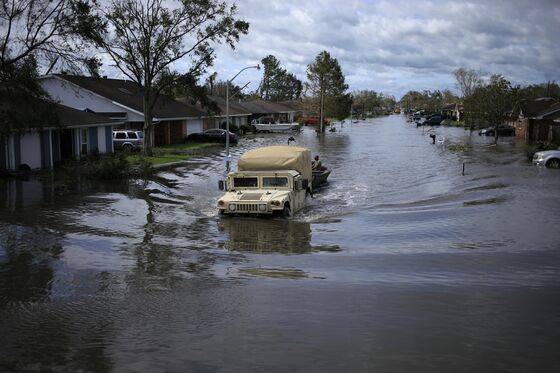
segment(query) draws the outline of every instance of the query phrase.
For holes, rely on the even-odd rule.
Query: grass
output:
[[[126,158],[129,163],[134,166],[140,165],[142,162],[146,162],[152,165],[158,165],[188,160],[191,155],[196,153],[199,150],[214,148],[223,146],[223,144],[215,143],[184,143],[180,144],[172,144],[153,148],[153,156],[145,156],[140,153],[136,154],[129,154]]]

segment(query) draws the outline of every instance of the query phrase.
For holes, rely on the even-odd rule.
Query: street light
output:
[[[248,69],[255,68],[260,71],[260,65],[256,65],[247,67],[242,69],[232,78],[226,81],[226,173],[230,173],[230,165],[229,142],[229,87],[231,82],[242,72]]]

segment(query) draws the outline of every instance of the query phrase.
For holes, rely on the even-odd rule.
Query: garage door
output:
[[[192,120],[187,120],[187,135],[189,135],[193,133],[199,133],[203,132],[203,123],[202,119],[194,119]]]

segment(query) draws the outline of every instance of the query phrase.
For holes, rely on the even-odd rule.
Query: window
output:
[[[284,177],[263,177],[263,186],[264,188],[269,187],[288,187],[288,178]]]
[[[258,186],[258,178],[254,177],[249,177],[245,178],[234,178],[234,187],[237,188],[253,188]]]
[[[80,154],[83,155],[87,155],[88,151],[88,134],[89,130],[87,128],[83,128],[82,130],[81,128],[81,139]]]
[[[135,132],[127,132],[128,138],[131,139],[137,139],[137,136]]]
[[[116,139],[124,139],[126,138],[126,134],[123,132],[117,132],[115,136]]]

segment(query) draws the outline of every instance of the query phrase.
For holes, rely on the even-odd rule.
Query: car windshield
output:
[[[254,177],[237,177],[235,178],[234,179],[234,187],[237,188],[248,188],[257,187],[258,185],[258,178]]]
[[[288,187],[288,178],[284,177],[263,177],[263,187]]]

